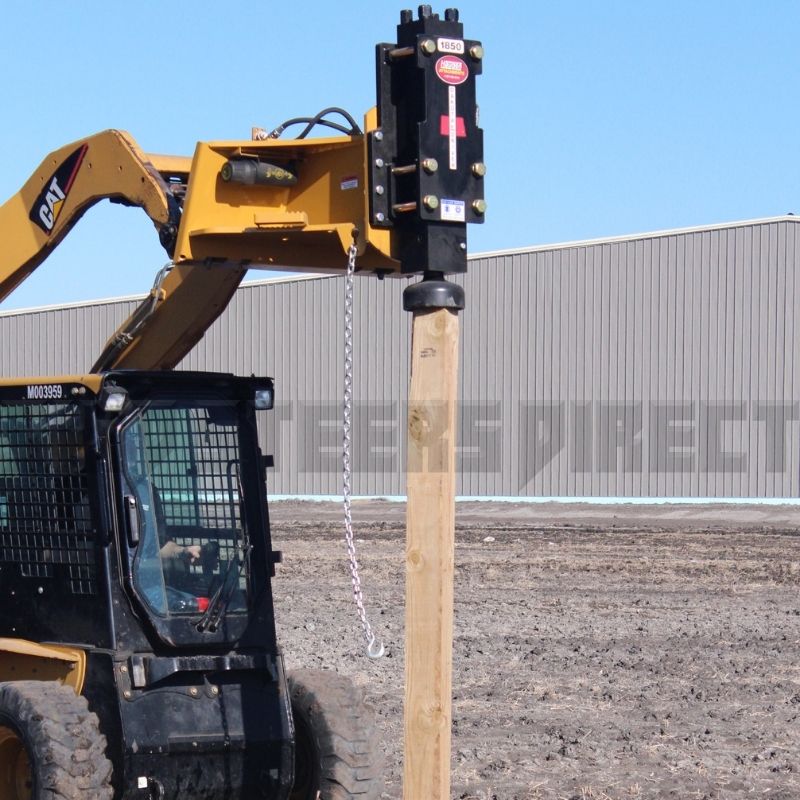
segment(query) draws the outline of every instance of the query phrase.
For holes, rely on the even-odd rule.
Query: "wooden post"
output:
[[[406,596],[406,651],[404,800],[450,800],[451,710],[454,549],[455,453],[459,322],[456,309],[450,308],[421,309],[405,306],[413,312],[411,374],[409,397],[407,503]],[[453,283],[445,285],[461,292]]]

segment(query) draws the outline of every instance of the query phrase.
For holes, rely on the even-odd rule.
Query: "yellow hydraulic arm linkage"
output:
[[[359,253],[359,269],[398,272],[401,264],[391,257],[391,232],[370,227],[366,170],[367,150],[365,136],[359,134],[327,138],[198,143],[192,160],[149,155],[152,164],[172,187],[182,187],[182,215],[175,242],[172,268],[154,288],[153,293],[109,341],[93,368],[97,371],[112,368],[167,369],[178,363],[192,348],[227,305],[248,268],[289,268],[296,271],[345,271],[348,250],[355,240]]]
[[[290,268],[297,271],[323,271],[346,262],[346,253],[354,240],[359,250],[359,269],[398,272],[400,263],[391,257],[390,231],[371,228],[368,222],[368,194],[365,176],[367,149],[363,134],[326,138],[198,143],[193,158],[143,154],[129,135],[112,129],[64,147],[48,156],[18,194],[0,208],[0,234],[7,245],[0,255],[0,301],[41,263],[89,207],[103,198],[142,208],[154,223],[172,263],[160,275],[150,295],[110,340],[92,369],[97,371],[115,368],[170,369],[184,357],[226,307],[248,268]]]

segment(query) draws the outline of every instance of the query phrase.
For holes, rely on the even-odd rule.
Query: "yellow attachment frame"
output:
[[[193,158],[151,154],[145,158],[165,179],[184,183],[186,190],[173,260],[176,265],[154,292],[111,339],[93,370],[116,368],[171,369],[187,354],[226,307],[248,268],[290,269],[299,272],[345,272],[348,248],[355,243],[359,252],[358,269],[399,273],[399,262],[391,258],[392,244],[390,231],[369,226],[368,152],[364,136],[344,136],[331,138],[198,143]],[[278,167],[296,176],[296,183],[282,185],[250,185],[223,180],[223,168],[231,160],[249,160]],[[377,114],[374,108],[365,117],[366,130],[376,128]]]
[[[399,270],[399,263],[391,259],[389,232],[368,226],[368,202],[364,138],[359,136],[308,140],[198,143],[195,153],[174,257],[175,263],[212,261],[266,268],[290,268],[297,271],[321,271],[344,272],[348,247],[355,241],[359,249],[359,265],[364,269]],[[297,182],[293,185],[247,185],[224,181],[221,175],[224,165],[231,159],[267,163],[296,174]]]

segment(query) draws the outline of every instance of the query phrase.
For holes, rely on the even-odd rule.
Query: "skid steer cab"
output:
[[[0,381],[0,799],[5,800],[83,799],[210,800],[257,798],[379,798],[381,773],[370,715],[350,682],[330,672],[303,671],[286,676],[276,639],[271,583],[279,556],[271,546],[264,477],[269,461],[258,449],[257,412],[273,407],[273,381],[205,373],[120,371],[79,377]]]

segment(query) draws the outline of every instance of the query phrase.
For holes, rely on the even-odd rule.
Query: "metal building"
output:
[[[459,496],[800,498],[800,294],[798,218],[787,217],[487,254],[472,258],[464,283],[468,306],[463,315]],[[334,495],[340,492],[340,415],[343,351],[343,282],[339,276],[259,281],[242,287],[231,305],[180,368],[269,374],[276,378],[278,402],[262,433],[277,462],[270,490],[281,495]],[[403,495],[404,450],[410,319],[400,306],[404,280],[356,280],[355,494]],[[0,375],[59,374],[86,370],[106,339],[129,314],[140,297],[62,307],[0,313]]]

